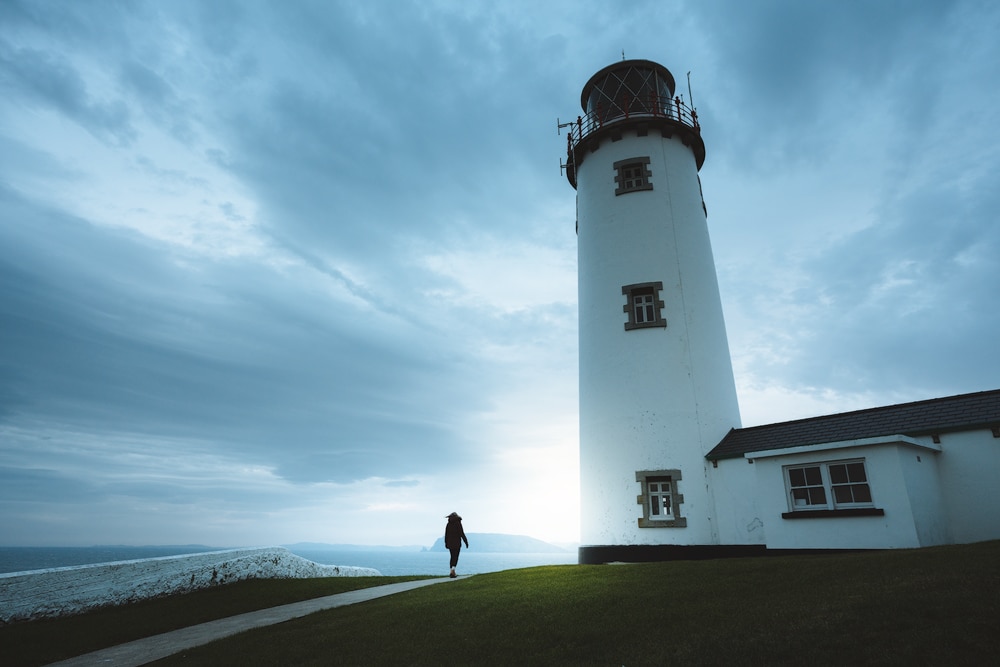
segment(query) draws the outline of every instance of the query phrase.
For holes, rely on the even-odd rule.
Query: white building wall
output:
[[[605,140],[577,166],[580,341],[580,400],[581,532],[583,545],[636,544],[718,544],[712,517],[713,505],[704,455],[732,428],[740,425],[732,368],[712,254],[693,153],[677,138],[664,138],[654,129],[645,138],[626,130],[619,141]],[[681,469],[682,515],[687,518],[687,528],[637,528],[642,509],[635,501],[641,490],[634,477],[637,470]],[[663,313],[668,327],[625,331],[623,285],[662,280]],[[615,196],[615,161],[648,156],[653,190]]]
[[[720,545],[766,545],[767,526],[758,505],[756,476],[754,466],[749,464],[743,457],[719,460],[718,467],[709,469],[709,480],[713,490],[715,513],[715,522]]]
[[[1000,474],[1000,439],[993,437],[990,430],[982,430],[941,434],[942,452],[938,462],[942,482],[944,505],[952,540],[956,543],[965,543],[995,539],[1000,539],[1000,496],[997,491]]]
[[[931,456],[930,452],[895,443],[779,456],[756,457],[754,463],[760,506],[767,532],[767,548],[772,549],[871,549],[912,548],[922,546],[913,509],[911,505],[907,479],[917,480],[917,475],[911,470],[905,472],[901,461],[916,451],[923,451],[922,457]],[[874,506],[884,510],[884,516],[859,516],[782,519],[782,513],[789,511],[783,466],[858,458],[865,459]]]
[[[900,446],[897,451],[901,471],[915,526],[919,546],[932,546],[952,543],[951,532],[944,503],[943,486],[939,465],[942,454],[938,452],[922,451]],[[926,438],[930,447],[931,438]]]

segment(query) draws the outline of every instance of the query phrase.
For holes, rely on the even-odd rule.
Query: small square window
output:
[[[617,186],[614,194],[618,195],[643,190],[652,190],[653,186],[650,181],[651,173],[648,167],[650,161],[649,157],[638,157],[615,162],[613,166],[616,171],[615,181]]]
[[[668,528],[687,527],[686,518],[680,515],[680,506],[683,502],[683,496],[679,494],[677,484],[681,477],[680,470],[660,470],[656,471],[640,471],[636,473],[636,481],[640,483],[642,492],[637,498],[637,503],[643,507],[643,516],[638,519],[638,527],[643,528]]]
[[[661,314],[665,304],[659,297],[663,282],[651,282],[624,286],[621,291],[626,298],[626,304],[622,307],[629,320],[624,324],[625,330],[654,327],[666,327],[667,323]]]

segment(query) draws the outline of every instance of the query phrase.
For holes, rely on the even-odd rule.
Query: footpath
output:
[[[117,667],[137,667],[216,640],[249,630],[290,620],[328,609],[357,603],[452,580],[448,578],[437,578],[391,584],[352,591],[256,611],[217,620],[122,644],[54,663],[49,667],[79,667],[97,665]]]

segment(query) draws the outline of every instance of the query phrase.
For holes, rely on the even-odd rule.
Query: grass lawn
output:
[[[236,636],[165,659],[155,664],[218,665],[642,665],[909,664],[996,664],[1000,649],[1000,540],[981,544],[883,552],[628,565],[542,567],[493,573],[324,612]],[[0,630],[0,664],[39,664],[7,661],[4,657],[17,625]],[[318,586],[322,580],[250,582],[256,584]],[[196,604],[194,594],[161,601],[190,607]],[[236,595],[237,585],[208,592]],[[49,622],[54,628],[73,619]]]
[[[0,667],[26,667],[45,664],[145,637],[229,616],[304,600],[385,584],[427,578],[422,576],[405,577],[338,577],[319,579],[286,579],[252,580],[116,607],[111,607],[69,617],[22,622],[0,627]]]

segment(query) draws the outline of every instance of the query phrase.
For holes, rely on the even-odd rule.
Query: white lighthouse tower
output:
[[[666,559],[691,556],[720,545],[706,453],[741,421],[699,175],[706,154],[696,113],[675,95],[675,79],[665,67],[647,60],[622,60],[599,71],[584,85],[581,100],[584,113],[572,124],[568,142],[567,177],[577,191],[581,509],[580,563]]]

